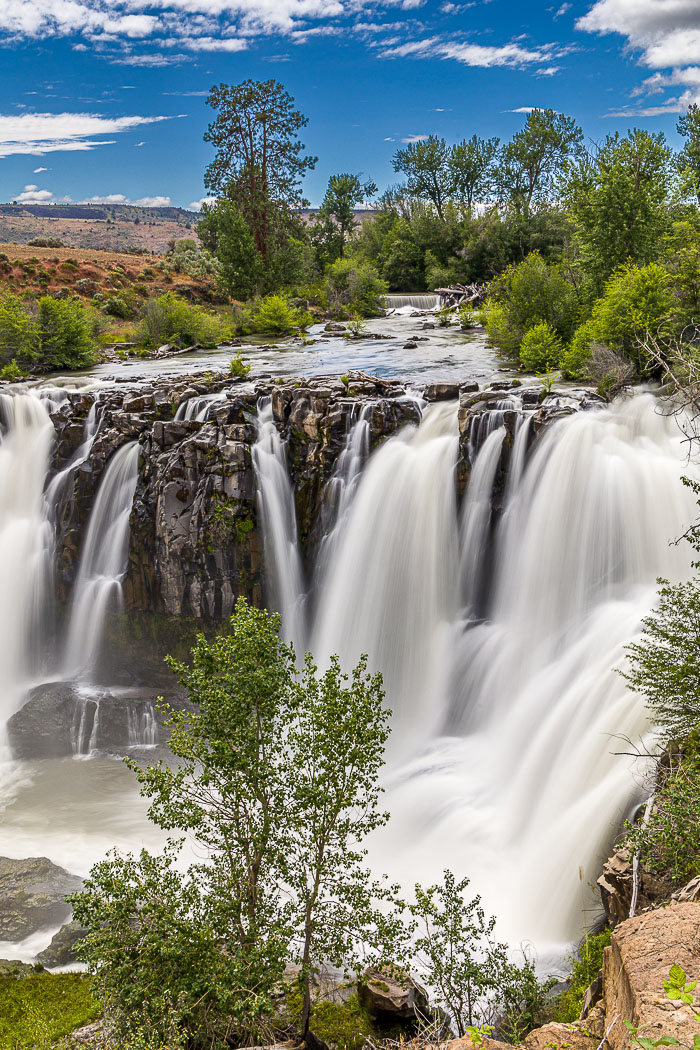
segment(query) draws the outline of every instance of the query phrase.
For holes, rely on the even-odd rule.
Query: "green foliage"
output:
[[[415,888],[416,902],[409,908],[416,922],[417,934],[414,943],[416,956],[431,992],[433,1004],[447,1012],[460,1037],[477,1024],[494,1024],[498,1021],[500,1035],[517,1043],[536,1025],[544,1007],[546,991],[552,986],[538,982],[532,961],[526,958],[522,966],[510,962],[506,945],[495,940],[495,918],[486,918],[478,896],[468,902],[464,896],[470,880],[457,881],[451,871],[445,871],[442,883],[424,889],[418,884]]]
[[[220,282],[225,291],[234,298],[245,299],[259,291],[262,285],[265,264],[263,256],[256,249],[254,238],[248,223],[235,202],[222,198],[213,203],[203,205],[201,217],[197,227],[198,235],[207,249],[217,260]]]
[[[435,314],[439,327],[447,327],[451,326],[454,315],[454,311],[448,306],[442,306]]]
[[[0,978],[0,1049],[5,1050],[18,1050],[31,1047],[35,1050],[48,1050],[56,1041],[80,1026],[91,1022],[99,1016],[99,1006],[91,996],[88,978],[78,974],[64,974],[58,975],[43,973],[24,977],[12,977]]]
[[[485,318],[488,335],[499,348],[514,356],[518,355],[525,333],[536,325],[547,322],[562,341],[568,342],[573,333],[578,311],[577,293],[560,265],[547,263],[538,252],[531,252],[522,263],[509,267],[489,285],[489,295]]]
[[[167,255],[171,269],[178,273],[182,273],[194,279],[203,280],[208,277],[217,276],[219,269],[218,261],[205,249],[200,249],[196,240],[189,238],[170,241]]]
[[[145,346],[158,347],[166,343],[174,344],[184,347],[196,344],[215,346],[227,337],[228,332],[225,325],[220,317],[182,299],[170,291],[157,298],[152,299],[143,305],[137,333],[137,341]]]
[[[240,351],[240,349],[232,359],[231,359],[229,367],[229,373],[236,378],[243,378],[250,373],[251,367],[242,356]]]
[[[347,323],[347,329],[351,336],[356,339],[361,338],[366,333],[367,327],[366,320],[362,317],[358,315],[350,318]]]
[[[676,127],[677,132],[686,139],[685,143],[677,159],[678,167],[690,190],[694,193],[700,205],[700,108],[696,103],[692,103],[688,108],[685,114],[679,117]]]
[[[371,264],[362,262],[354,258],[337,259],[327,270],[324,285],[324,294],[328,310],[333,316],[348,317],[355,315],[362,317],[373,317],[381,314],[383,310],[383,297],[386,293],[388,287]]]
[[[192,702],[189,711],[174,711],[163,705],[171,731],[170,748],[177,761],[143,768],[129,762],[150,802],[149,815],[160,827],[185,833],[205,863],[192,864],[184,875],[175,866],[179,845],[172,842],[162,857],[114,855],[94,867],[82,893],[72,898],[75,916],[90,930],[82,950],[99,994],[119,1034],[135,1036],[146,1027],[153,1038],[166,1042],[174,1025],[195,1042],[207,1044],[259,1037],[272,1011],[272,996],[289,958],[300,963],[303,1033],[309,1020],[311,968],[325,962],[355,970],[369,958],[382,959],[384,947],[395,944],[395,922],[378,911],[372,900],[391,895],[386,887],[371,882],[364,861],[363,838],[387,819],[378,807],[377,778],[388,730],[380,676],[369,676],[363,659],[348,680],[333,657],[327,671],[319,676],[309,654],[300,673],[293,650],[279,641],[279,618],[239,601],[228,631],[209,642],[200,634],[188,665],[169,660]]]
[[[477,314],[467,302],[460,307],[458,312],[459,324],[462,329],[467,330],[474,328],[477,323]]]
[[[580,943],[576,952],[570,959],[571,971],[568,989],[554,1002],[553,1020],[564,1023],[576,1022],[580,1016],[586,991],[597,976],[602,964],[604,950],[611,943],[611,930],[607,928],[597,934],[586,935]]]
[[[370,180],[363,182],[359,176],[347,172],[330,176],[325,196],[318,214],[317,220],[312,232],[312,237],[319,246],[322,262],[331,262],[345,254],[345,244],[357,225],[355,209],[375,195],[377,191],[377,185]]]
[[[574,221],[582,262],[594,294],[599,294],[605,282],[612,273],[627,263],[643,266],[658,258],[664,238],[671,224],[675,188],[671,161],[672,155],[663,135],[635,129],[623,138],[617,133],[607,136],[602,144],[576,162],[565,166],[562,184],[563,197]]]
[[[527,215],[534,202],[551,199],[562,167],[567,161],[579,157],[582,151],[583,133],[573,119],[550,109],[535,109],[527,115],[525,126],[503,149],[499,164],[500,195],[502,200],[508,200],[517,212]]]
[[[625,265],[612,275],[605,286],[602,297],[594,303],[591,316],[585,330],[592,340],[619,350],[636,363],[641,373],[647,364],[642,358],[637,339],[648,331],[656,335],[668,327],[674,305],[671,277],[663,267],[654,262],[645,266]]]
[[[18,365],[15,358],[3,365],[0,371],[0,378],[7,381],[13,381],[19,378],[23,375],[22,369]]]
[[[370,1014],[361,1004],[357,995],[351,995],[345,1003],[333,1003],[329,1001],[321,1001],[314,1003],[311,1016],[311,1028],[314,1034],[335,1050],[360,1050],[366,1040],[374,1034],[374,1028]]]
[[[569,346],[563,349],[560,359],[560,367],[565,378],[575,380],[585,378],[586,372],[586,367],[591,355],[591,346],[594,336],[591,324],[588,320],[577,328]]]
[[[93,350],[95,330],[93,313],[77,299],[56,299],[46,296],[39,300],[36,320],[39,340],[39,360],[42,370],[77,369],[89,366],[94,360]]]
[[[555,330],[548,322],[544,321],[534,325],[525,332],[520,349],[520,360],[525,369],[535,372],[548,372],[559,365],[563,349],[563,345]]]
[[[453,179],[449,166],[450,151],[444,139],[431,134],[427,139],[413,142],[395,152],[392,162],[394,170],[406,175],[408,192],[418,200],[429,200],[435,208],[439,218],[443,219],[445,205],[451,192]]]
[[[309,313],[290,305],[289,300],[282,295],[272,294],[262,299],[255,305],[251,317],[252,331],[277,335],[287,335],[299,330],[307,328],[311,324],[313,319]]]
[[[39,340],[34,317],[30,315],[19,297],[11,294],[0,296],[0,362],[6,366],[14,360],[16,365],[18,360],[26,367],[35,359],[38,351]]]

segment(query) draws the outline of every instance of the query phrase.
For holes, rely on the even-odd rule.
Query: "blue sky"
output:
[[[75,201],[101,198],[188,206],[203,197],[202,175],[212,153],[201,137],[212,114],[204,100],[212,83],[275,78],[285,85],[309,120],[304,143],[319,159],[315,172],[307,178],[304,191],[314,205],[320,202],[330,173],[349,170],[374,179],[382,188],[396,180],[390,158],[401,143],[434,132],[453,142],[476,133],[506,140],[522,125],[527,107],[551,107],[576,117],[591,140],[633,126],[664,131],[675,145],[676,116],[700,97],[700,0],[576,0],[552,5],[509,0],[71,0],[0,0],[0,200]]]

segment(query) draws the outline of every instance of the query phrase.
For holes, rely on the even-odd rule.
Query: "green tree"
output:
[[[607,136],[603,144],[576,161],[565,166],[562,182],[563,195],[574,222],[581,255],[581,264],[589,276],[593,294],[599,294],[605,281],[617,269],[628,262],[642,265],[654,261],[660,255],[664,236],[671,226],[675,184],[672,167],[672,154],[662,133],[653,134],[635,128],[624,139],[617,133]]]
[[[465,206],[470,212],[475,202],[485,203],[494,194],[496,185],[496,163],[499,156],[499,145],[499,138],[483,139],[474,134],[471,139],[463,141],[453,146],[449,154],[448,161],[450,176],[450,192],[453,198]]]
[[[685,143],[677,158],[678,167],[682,175],[686,179],[700,206],[700,108],[696,103],[692,103],[685,114],[679,117],[676,127],[677,133],[686,139]]]
[[[264,269],[263,255],[257,251],[253,234],[250,227],[235,202],[224,197],[211,204],[204,204],[197,231],[203,245],[218,261],[220,270],[219,277],[221,285],[230,296],[239,299],[246,299],[261,291]]]
[[[324,283],[324,291],[327,309],[336,316],[348,316],[359,315],[363,317],[370,317],[380,315],[383,309],[383,297],[387,290],[387,286],[371,264],[362,262],[353,257],[340,259],[328,267]]]
[[[330,251],[330,261],[345,255],[345,243],[357,225],[355,214],[357,206],[372,198],[377,192],[377,186],[372,180],[362,181],[358,175],[343,173],[330,176],[326,193],[319,212],[319,223],[323,232],[323,240]]]
[[[415,951],[427,983],[433,994],[433,1003],[447,1012],[461,1039],[472,1026],[501,1022],[503,1033],[517,1043],[536,1024],[543,1009],[546,989],[537,979],[532,961],[526,958],[521,967],[509,960],[507,945],[495,940],[496,918],[486,916],[479,895],[468,901],[465,895],[470,881],[465,878],[458,882],[452,872],[444,870],[443,882],[424,889],[418,883],[415,887],[415,902],[410,909],[415,921]]]
[[[40,363],[43,370],[70,369],[77,369],[88,366],[94,361],[93,344],[94,344],[92,318],[86,307],[77,299],[55,299],[49,296],[40,298],[38,305],[37,322],[39,338]]]
[[[518,211],[528,215],[534,202],[552,200],[562,166],[570,158],[579,156],[582,150],[583,132],[573,119],[550,109],[536,109],[528,114],[525,125],[502,150],[499,168],[502,197]]]
[[[25,367],[30,367],[38,354],[39,338],[35,319],[28,311],[19,297],[9,293],[0,297],[0,364],[8,366],[13,359]]]
[[[444,139],[431,135],[426,139],[410,143],[404,148],[397,150],[392,161],[394,171],[406,175],[408,192],[418,200],[427,200],[432,203],[440,219],[444,219],[444,209],[452,188],[452,176],[449,165],[450,151]]]
[[[83,951],[108,1011],[123,1034],[149,1025],[165,1040],[174,1022],[186,1034],[211,1046],[234,1038],[256,1039],[271,1019],[273,991],[290,957],[301,961],[300,986],[307,1005],[312,968],[330,960],[359,965],[359,948],[364,942],[371,958],[382,958],[395,929],[375,908],[371,895],[387,896],[384,887],[370,884],[364,865],[363,836],[387,819],[380,809],[376,782],[388,729],[380,675],[368,676],[364,659],[348,680],[335,659],[321,676],[309,656],[299,673],[294,652],[279,639],[279,617],[250,607],[241,598],[227,632],[210,641],[199,635],[190,666],[170,660],[191,701],[188,711],[166,709],[175,764],[162,762],[145,768],[130,763],[150,804],[149,817],[163,829],[185,833],[202,862],[192,864],[185,875],[176,872],[176,844],[161,858],[113,856],[93,869],[84,891],[74,898],[75,914],[90,930]],[[157,988],[168,993],[167,1000],[149,994]]]

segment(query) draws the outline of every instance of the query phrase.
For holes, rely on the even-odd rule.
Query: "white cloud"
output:
[[[104,195],[97,195],[77,201],[80,204],[94,204],[131,205],[143,207],[172,207],[172,197],[163,195],[147,196],[133,200],[123,193],[113,193]]]
[[[512,113],[521,114],[529,114],[538,110],[541,107],[523,106],[507,111]]]
[[[33,113],[17,115],[0,115],[0,158],[15,155],[42,156],[51,152],[89,151],[101,145],[114,144],[114,139],[96,139],[95,137],[125,132],[142,125],[172,119],[164,116],[140,116],[106,117],[92,113]]]
[[[39,167],[35,169],[33,169],[33,173],[38,174],[46,171],[50,169],[45,167]]]
[[[430,37],[411,41],[391,47],[386,47],[380,52],[383,58],[417,57],[451,59],[469,66],[485,68],[496,67],[508,67],[521,68],[528,65],[545,63],[563,52],[550,45],[529,48],[513,41],[503,45],[486,45],[448,40],[441,37]]]
[[[554,13],[554,18],[557,19],[563,16],[570,10],[572,6],[570,2],[562,3],[558,10]]]
[[[429,136],[425,134],[412,134],[401,138],[401,142],[405,144],[414,144],[423,141],[427,140]]]
[[[204,197],[196,201],[190,202],[188,208],[193,211],[199,212],[204,204],[212,204],[216,201],[216,197]]]
[[[27,184],[22,191],[11,199],[21,204],[32,204],[65,203],[70,202],[72,198],[65,196],[60,198],[56,198],[51,190],[41,189],[35,184]]]
[[[145,146],[145,141],[140,141],[135,144],[136,148]]]
[[[665,87],[676,85],[698,88],[697,67],[700,62],[700,3],[696,0],[597,0],[585,15],[577,20],[576,27],[582,30],[600,35],[614,33],[625,38],[627,50],[638,53],[640,64],[655,70],[673,70],[668,76],[658,74],[648,78],[634,94],[657,93]],[[688,90],[656,106],[619,110],[616,114],[651,116],[684,111],[691,102],[700,100],[700,91]]]

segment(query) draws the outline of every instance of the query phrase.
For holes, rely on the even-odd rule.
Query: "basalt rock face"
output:
[[[257,411],[261,398],[268,398],[273,421],[285,444],[288,473],[293,483],[298,534],[304,558],[309,564],[326,528],[328,483],[352,427],[361,416],[368,422],[370,450],[407,425],[420,422],[420,403],[399,383],[358,372],[343,376],[248,380],[208,374],[131,380],[84,393],[71,393],[52,407],[56,435],[54,462],[56,474],[63,473],[56,509],[58,597],[67,600],[74,582],[87,523],[105,467],[112,455],[127,442],[138,441],[140,448],[139,477],[131,515],[129,565],[123,587],[125,611],[215,623],[229,616],[239,595],[260,606],[265,594],[265,570],[253,451],[258,436]],[[496,494],[504,492],[514,442],[524,414],[530,418],[528,442],[535,441],[543,430],[562,415],[598,403],[591,393],[544,394],[537,388],[521,388],[517,380],[499,382],[480,392],[475,382],[431,384],[425,391],[430,400],[454,400],[458,394],[459,452],[456,476],[460,495],[465,490],[473,463],[489,433],[502,426],[506,432],[496,479]],[[87,455],[83,454],[88,417],[98,426]]]

